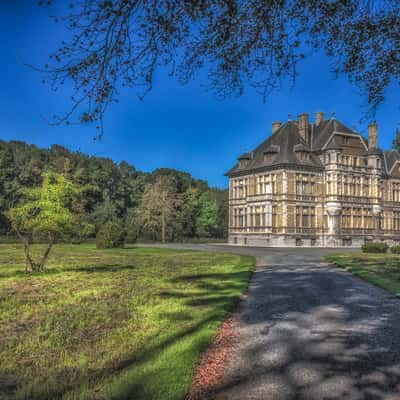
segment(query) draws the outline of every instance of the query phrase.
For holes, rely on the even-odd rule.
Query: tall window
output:
[[[393,214],[393,230],[396,231],[400,231],[400,212],[398,211],[394,211]]]
[[[296,214],[295,223],[297,228],[315,228],[315,207],[311,206],[296,206]]]

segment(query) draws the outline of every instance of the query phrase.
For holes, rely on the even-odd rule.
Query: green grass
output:
[[[392,254],[351,253],[345,254],[335,254],[327,256],[327,260],[334,263],[361,278],[367,281],[385,289],[395,294],[400,295],[400,255]]]
[[[141,399],[152,400],[183,399],[190,385],[194,366],[201,352],[209,345],[220,323],[246,288],[255,263],[254,258],[237,255],[163,249],[138,248],[111,250],[96,250],[93,245],[60,245],[55,247],[48,264],[48,273],[29,276],[23,274],[23,255],[20,245],[0,245],[0,399]],[[41,250],[39,245],[33,251]]]

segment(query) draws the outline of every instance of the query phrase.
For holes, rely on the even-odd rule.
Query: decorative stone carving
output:
[[[374,215],[375,216],[379,216],[382,210],[380,205],[376,204],[375,203],[372,207],[372,212]]]

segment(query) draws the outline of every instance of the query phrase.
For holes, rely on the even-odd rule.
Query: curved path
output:
[[[238,312],[240,337],[226,368],[222,383],[214,400],[286,400],[293,399],[316,400],[334,399],[347,400],[389,400],[400,399],[400,300],[384,291],[324,262],[322,256],[333,251],[328,249],[270,249],[199,245],[186,247],[216,251],[227,251],[257,255],[258,267],[252,279],[248,296],[241,304]]]

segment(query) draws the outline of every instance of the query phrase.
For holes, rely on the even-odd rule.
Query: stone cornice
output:
[[[235,171],[231,173],[227,173],[226,176],[231,177],[236,177],[240,176],[251,175],[255,173],[266,171],[283,170],[290,171],[288,170],[295,171],[303,171],[307,172],[311,171],[318,172],[323,172],[325,168],[314,166],[308,165],[286,164],[275,164],[268,166],[262,166],[257,168],[239,171]]]

